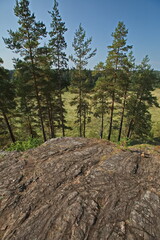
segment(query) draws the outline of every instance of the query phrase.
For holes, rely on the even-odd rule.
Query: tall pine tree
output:
[[[38,127],[37,117],[37,107],[35,103],[35,92],[33,88],[32,75],[31,66],[32,65],[27,62],[18,59],[14,61],[14,66],[15,70],[13,76],[14,86],[15,84],[17,99],[16,97],[17,105],[17,113],[20,125],[19,130],[23,136],[29,135],[29,137],[33,138],[37,135],[36,131],[36,127]]]
[[[78,30],[76,30],[74,38],[72,45],[74,50],[74,55],[70,55],[71,62],[72,60],[75,65],[76,71],[76,75],[74,81],[72,81],[72,86],[77,88],[78,92],[78,100],[74,102],[77,106],[77,112],[79,127],[79,135],[80,137],[85,136],[85,125],[86,121],[85,116],[88,106],[88,103],[85,98],[85,92],[86,86],[85,88],[86,82],[86,78],[83,70],[88,63],[88,60],[96,54],[96,49],[92,50],[90,46],[91,42],[92,42],[92,38],[86,39],[86,33],[80,23]]]
[[[120,119],[120,123],[118,137],[118,141],[122,140],[121,139],[123,125],[125,114],[126,105],[129,91],[131,86],[131,81],[133,74],[135,66],[135,60],[131,51],[128,56],[124,59],[124,68],[122,72],[121,70],[121,75],[119,83],[119,88],[121,99],[121,105]]]
[[[46,36],[46,30],[45,25],[41,22],[36,22],[35,15],[31,13],[30,9],[29,8],[29,1],[27,0],[21,0],[19,1],[17,0],[16,3],[14,10],[15,15],[18,17],[18,22],[19,26],[18,30],[14,32],[14,31],[10,30],[8,31],[10,36],[10,38],[5,38],[4,41],[8,47],[9,48],[17,53],[20,53],[23,58],[24,56],[24,60],[29,62],[30,64],[31,62],[32,78],[33,84],[35,92],[38,109],[42,132],[44,141],[46,141],[46,135],[44,125],[43,115],[42,111],[40,95],[39,90],[39,85],[36,70],[37,72],[36,66],[35,55],[36,57],[37,48],[39,47],[41,38]]]
[[[49,32],[50,38],[49,42],[49,46],[51,50],[52,58],[52,64],[55,68],[57,71],[57,80],[58,86],[57,90],[58,98],[58,102],[60,114],[60,119],[62,131],[62,135],[65,136],[65,130],[66,126],[65,125],[66,121],[65,118],[65,114],[64,103],[62,97],[62,89],[64,88],[63,79],[63,73],[64,71],[67,67],[67,62],[68,60],[66,56],[65,50],[67,46],[66,42],[65,41],[64,35],[67,30],[66,26],[65,28],[65,23],[63,22],[58,9],[58,1],[54,0],[54,4],[52,12],[49,12],[51,16],[52,20],[51,25],[50,25],[52,30]]]
[[[158,107],[157,99],[156,97],[152,95],[152,93],[154,89],[156,80],[156,76],[153,69],[151,69],[148,56],[145,56],[140,65],[137,66],[135,72],[134,70],[134,75],[132,78],[131,92],[130,97],[127,103],[127,138],[131,138],[134,137],[138,138],[143,139],[150,135],[151,125],[151,115],[148,108],[154,105]]]
[[[106,82],[106,78],[104,77],[99,77],[97,81],[94,89],[93,104],[95,110],[94,115],[95,117],[100,118],[100,134],[99,134],[101,139],[103,138],[104,132],[104,121],[105,115],[108,111],[108,103],[109,105],[108,97],[109,99],[108,88]]]
[[[116,98],[120,97],[119,96],[118,89],[119,82],[122,75],[122,72],[125,66],[125,61],[128,50],[132,48],[132,46],[126,45],[127,39],[126,39],[128,32],[123,22],[119,22],[117,28],[116,26],[115,32],[112,33],[113,41],[112,45],[108,46],[109,51],[108,53],[107,62],[106,60],[107,65],[106,65],[108,77],[108,83],[110,86],[110,95],[112,100],[110,114],[110,119],[108,136],[108,140],[112,139],[111,138],[112,131],[113,125],[113,118]]]

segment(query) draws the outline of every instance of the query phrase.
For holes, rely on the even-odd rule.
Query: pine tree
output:
[[[147,55],[142,61],[140,65],[139,64],[134,72],[134,75],[132,79],[132,83],[131,94],[127,104],[127,124],[128,122],[127,138],[131,138],[132,136],[143,139],[149,136],[151,128],[151,115],[148,108],[154,105],[158,107],[157,99],[151,94],[154,89],[156,78],[156,76],[153,70],[149,64],[149,59]]]
[[[31,64],[25,62],[21,60],[17,59],[18,60],[14,60],[14,66],[15,70],[13,76],[13,78],[14,84],[16,88],[16,92],[17,98],[16,96],[17,104],[17,114],[19,117],[19,122],[21,125],[21,129],[19,126],[19,130],[21,133],[21,138],[22,136],[23,135],[29,135],[29,137],[33,138],[37,136],[36,129],[36,127],[40,127],[37,125],[39,125],[37,121],[36,120],[38,116],[37,115],[37,108],[35,104],[35,92],[33,88],[32,79],[32,77]]]
[[[108,140],[112,139],[111,138],[113,123],[113,117],[115,106],[115,101],[119,94],[118,93],[118,87],[119,81],[121,77],[121,71],[123,71],[125,64],[124,60],[126,59],[126,54],[129,49],[133,46],[126,45],[127,40],[126,38],[128,31],[125,26],[123,22],[119,22],[117,27],[116,28],[114,33],[112,33],[113,41],[112,45],[108,46],[109,52],[108,51],[108,56],[106,61],[107,65],[106,65],[108,77],[108,83],[110,86],[110,95],[112,100],[111,107],[110,116],[110,120],[108,136]]]
[[[43,104],[42,106],[46,124],[49,129],[49,136],[53,139],[56,135],[56,127],[59,127],[60,116],[60,111],[59,109],[60,107],[58,103],[58,97],[56,93],[57,85],[57,71],[52,69],[51,70],[52,61],[52,57],[51,50],[49,47],[45,46],[38,49],[36,59],[40,68],[39,74],[39,78],[41,83],[41,97],[43,100]]]
[[[94,116],[100,118],[101,120],[100,133],[100,137],[102,140],[104,133],[104,119],[105,115],[108,111],[108,99],[109,97],[108,90],[106,82],[106,78],[104,77],[99,77],[96,83],[94,90],[93,102],[94,108],[95,109]]]
[[[88,63],[88,60],[96,54],[96,49],[92,51],[90,45],[92,41],[92,38],[86,39],[86,33],[80,23],[78,30],[76,30],[72,46],[73,46],[75,56],[71,55],[70,57],[71,61],[75,64],[76,71],[76,75],[74,81],[72,81],[72,86],[77,88],[78,92],[78,102],[74,101],[77,106],[77,112],[79,127],[79,133],[80,137],[85,136],[85,131],[86,121],[85,116],[86,108],[88,108],[88,102],[87,104],[85,97],[84,99],[85,93],[84,95],[85,91],[86,78],[83,71],[85,67]]]
[[[63,73],[64,71],[67,67],[67,62],[68,60],[66,56],[65,50],[67,46],[66,42],[65,41],[64,35],[67,30],[66,26],[65,28],[65,23],[63,22],[58,9],[58,1],[54,0],[54,4],[52,12],[49,12],[51,16],[52,20],[51,25],[50,25],[52,30],[49,32],[50,38],[49,42],[49,46],[51,50],[52,58],[52,64],[55,68],[57,71],[58,88],[57,91],[58,97],[58,101],[60,113],[60,118],[62,131],[62,135],[65,136],[65,127],[66,129],[65,122],[66,124],[65,115],[66,111],[64,108],[64,103],[62,97],[63,81]]]
[[[131,80],[135,66],[135,60],[131,51],[128,56],[124,59],[124,68],[122,72],[121,70],[121,75],[119,83],[119,87],[121,98],[122,103],[122,107],[120,121],[119,132],[118,137],[118,141],[122,140],[121,139],[122,130],[124,118],[125,111],[127,100],[129,89],[131,84]]]
[[[20,27],[15,32],[11,30],[8,31],[10,36],[10,38],[4,38],[4,41],[8,47],[9,48],[17,53],[20,53],[21,56],[25,58],[23,59],[31,64],[32,76],[33,84],[35,92],[38,109],[40,122],[41,124],[42,132],[44,141],[46,141],[46,137],[42,112],[40,95],[39,93],[38,80],[36,72],[36,63],[35,58],[37,49],[40,44],[40,40],[44,37],[46,36],[46,30],[45,25],[41,22],[36,22],[34,14],[31,14],[31,12],[29,8],[29,1],[27,0],[21,0],[19,1],[17,0],[16,3],[14,10],[15,15],[18,17],[18,23]]]

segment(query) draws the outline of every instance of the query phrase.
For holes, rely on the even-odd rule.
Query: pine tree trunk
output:
[[[65,137],[65,125],[64,118],[63,107],[62,92],[62,84],[61,79],[60,64],[60,57],[58,54],[58,60],[57,64],[58,68],[58,86],[59,90],[58,88],[59,94],[58,94],[60,106],[60,118],[62,129],[62,136]]]
[[[10,137],[13,143],[17,142],[16,141],[16,140],[13,133],[12,129],[7,116],[3,110],[2,112],[3,116],[5,120],[6,124],[10,134]]]
[[[32,72],[34,81],[34,85],[36,94],[36,98],[38,107],[38,112],[40,120],[42,131],[44,142],[47,140],[44,127],[42,112],[40,100],[39,93],[38,89],[36,76],[34,66],[34,62],[32,54],[32,50],[30,47],[30,57],[32,65]]]
[[[86,106],[84,104],[84,114],[83,127],[83,137],[87,136],[86,135]]]
[[[82,93],[81,88],[81,84],[80,82],[79,95],[79,134],[81,138],[82,136]]]
[[[49,102],[48,99],[46,99],[47,104],[48,116],[49,121],[50,133],[51,138],[55,138],[55,133],[53,119],[52,112],[52,108],[50,100]]]
[[[34,66],[34,62],[32,54],[32,51],[30,47],[30,57],[32,65],[32,72],[34,81],[34,85],[36,94],[36,98],[38,107],[38,113],[40,120],[42,131],[44,141],[45,143],[46,139],[47,141],[45,132],[44,127],[42,113],[40,101],[38,88],[37,83],[35,72]]]
[[[51,117],[50,124],[51,124],[50,128],[51,132],[51,138],[55,138],[55,129],[53,117],[52,108],[51,109],[51,113],[50,111]]]
[[[27,101],[25,97],[25,104],[26,112],[28,116],[27,115],[28,126],[31,137],[34,138],[34,135],[32,126],[31,122],[30,115],[29,113],[28,115],[29,111],[27,104]]]
[[[110,123],[109,132],[108,136],[108,140],[110,141],[112,132],[113,118],[114,109],[115,99],[115,90],[113,90],[112,97],[112,104],[111,108]],[[118,64],[118,60],[119,62],[118,57],[116,57],[116,63],[114,77],[114,87],[115,85],[117,80],[117,76]],[[119,54],[119,49],[118,52]]]
[[[101,118],[101,122],[100,135],[101,140],[103,138],[104,124],[104,98],[102,95],[102,107]]]
[[[103,138],[104,124],[104,112],[102,111],[101,121],[101,125],[100,138],[102,139]]]
[[[127,135],[128,140],[131,136],[131,132],[133,128],[134,120],[135,122],[135,117],[137,113],[136,111],[139,107],[140,103],[141,104],[143,93],[143,89],[141,89],[141,94],[137,93],[137,97],[134,106],[135,104],[134,113],[134,118],[132,118],[129,124]]]
[[[124,113],[126,104],[127,92],[127,91],[126,89],[124,96],[123,106],[121,116],[120,126],[119,131],[118,141],[120,141],[121,137],[122,130],[124,117]]]
[[[132,119],[129,124],[129,126],[127,134],[127,138],[129,139],[131,134],[132,125],[133,123],[133,119]]]
[[[33,139],[34,137],[34,135],[31,123],[30,118],[28,115],[28,125],[30,134]]]
[[[59,89],[59,95],[60,109],[60,118],[62,126],[62,136],[65,137],[65,125],[64,120],[63,107],[63,103],[61,89]]]
[[[34,81],[35,85],[36,96],[38,107],[38,112],[41,124],[42,131],[44,142],[47,140],[45,131],[44,126],[43,120],[42,113],[41,105],[39,97],[39,93],[36,80],[35,79],[35,83]]]
[[[114,107],[115,99],[115,93],[113,90],[112,99],[112,104],[111,109],[110,122],[109,131],[108,135],[108,139],[110,142],[112,130],[113,118]]]

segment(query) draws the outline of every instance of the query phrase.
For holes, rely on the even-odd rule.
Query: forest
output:
[[[67,44],[65,40],[65,34],[67,30],[59,11],[57,0],[54,0],[53,10],[49,12],[51,21],[50,24],[50,31],[47,31],[46,27],[43,22],[36,21],[36,15],[30,11],[29,0],[20,0],[15,3],[14,11],[19,27],[16,31],[8,30],[8,38],[3,38],[6,47],[15,53],[14,64],[14,71],[3,68],[3,59],[0,59],[0,148],[20,149],[21,150],[35,146],[51,138],[69,136],[73,136],[99,138],[117,142],[151,142],[160,141],[160,127],[153,131],[153,120],[152,118],[153,110],[158,112],[159,106],[158,98],[155,93],[160,86],[160,73],[151,68],[147,54],[137,66],[132,50],[133,46],[127,44],[127,38],[128,30],[123,22],[120,21],[112,34],[112,43],[107,47],[108,49],[106,61],[98,63],[92,70],[87,69],[87,65],[91,58],[95,56],[97,49],[91,49],[92,38],[87,38],[85,28],[80,24],[75,33],[72,45],[74,54],[67,56],[66,53]],[[74,64],[73,68],[69,69],[68,64],[69,59]],[[46,35],[49,40],[45,42]],[[17,53],[21,58],[16,58]]]

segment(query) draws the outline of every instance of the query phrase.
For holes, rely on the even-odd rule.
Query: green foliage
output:
[[[16,88],[17,100],[17,114],[19,119],[18,122],[22,123],[20,124],[22,128],[19,129],[19,131],[26,132],[28,136],[34,137],[36,136],[36,132],[35,127],[39,125],[38,122],[38,115],[36,111],[35,96],[35,92],[32,83],[32,81],[31,64],[18,59],[16,60],[15,61],[15,66],[14,64],[15,69],[13,77],[13,80]]]
[[[40,145],[41,143],[42,145],[42,140],[35,138],[29,138],[28,140],[22,141],[16,141],[16,142],[11,144],[6,150],[7,151],[23,151],[34,148]]]
[[[129,148],[127,147],[130,147],[132,142],[130,141],[132,140],[125,138],[127,137],[122,137],[120,141],[117,142],[116,140],[115,144],[116,144],[118,149],[123,149],[128,150]]]
[[[14,85],[10,77],[9,72],[9,71],[5,69],[1,66],[0,67],[0,110],[7,111],[10,109],[16,108],[15,107],[16,104],[14,100],[15,96],[15,90]]]
[[[127,122],[128,128],[127,137],[130,138],[137,138],[144,139],[150,136],[151,130],[151,114],[149,111],[149,107],[154,106],[158,107],[157,97],[153,96],[152,92],[154,89],[156,78],[154,71],[152,70],[150,65],[149,64],[149,59],[147,55],[142,61],[140,65],[136,67],[136,71],[134,71],[132,79],[131,91],[129,99],[127,103]]]
[[[120,128],[120,130],[118,140],[120,140],[123,122],[124,112],[128,82],[129,79],[127,74],[126,71],[128,67],[128,61],[127,54],[128,50],[132,48],[132,46],[127,45],[127,38],[128,31],[125,26],[123,22],[119,22],[117,28],[116,26],[115,32],[112,33],[113,40],[112,45],[108,46],[109,52],[108,51],[108,56],[106,62],[107,76],[109,88],[108,91],[110,95],[111,99],[111,105],[109,129],[108,136],[108,140],[110,140],[112,135],[112,131],[114,127],[113,125],[113,121],[115,109],[115,103],[121,101],[121,97],[124,96],[124,102],[121,115]]]
[[[51,16],[52,20],[51,25],[50,23],[51,30],[49,33],[50,37],[49,42],[49,46],[51,54],[51,61],[52,65],[56,68],[57,72],[57,88],[56,95],[58,98],[57,104],[58,104],[57,110],[60,110],[58,111],[59,119],[59,126],[61,127],[62,131],[62,135],[65,136],[65,129],[67,128],[66,123],[65,117],[66,111],[64,108],[64,103],[62,97],[62,90],[65,84],[64,75],[64,71],[67,67],[67,62],[68,60],[66,56],[65,50],[67,47],[67,45],[65,41],[64,35],[67,30],[65,26],[65,24],[62,20],[61,15],[60,17],[58,6],[58,1],[54,0],[54,5],[52,11],[53,12],[49,12]]]
[[[108,108],[109,102],[109,97],[107,81],[105,77],[99,77],[97,81],[94,89],[94,93],[93,97],[92,102],[94,109],[94,115],[95,117],[100,119],[101,124],[100,131],[100,137],[103,138],[104,128],[104,120],[105,114],[109,112],[109,106]]]
[[[36,61],[37,50],[40,44],[40,40],[44,37],[46,37],[46,29],[45,25],[41,22],[39,21],[37,22],[34,14],[32,14],[29,8],[29,1],[27,0],[21,0],[19,1],[17,0],[16,3],[14,10],[15,15],[18,17],[18,22],[19,26],[18,30],[14,32],[15,31],[9,30],[8,32],[10,36],[9,38],[3,38],[5,43],[9,49],[10,49],[15,52],[20,54],[23,58],[29,65],[28,67],[30,68],[31,76],[30,80],[32,80],[32,86],[35,92],[35,97],[37,104],[39,120],[41,127],[44,140],[45,141],[46,141],[46,137],[43,118],[42,110],[41,106],[40,91],[39,89],[40,85],[38,81],[39,79],[39,67],[37,62]]]
[[[86,39],[86,33],[83,28],[81,24],[80,23],[78,30],[76,30],[74,38],[72,45],[74,50],[74,52],[75,58],[72,54],[70,57],[71,61],[73,61],[76,67],[76,69],[80,70],[84,69],[84,67],[88,64],[88,60],[96,54],[96,50],[95,48],[92,52],[90,46],[90,45],[92,41],[92,38]]]
[[[90,120],[90,108],[88,98],[89,98],[88,94],[90,89],[87,73],[87,71],[84,71],[84,67],[88,64],[88,60],[96,54],[96,49],[92,51],[90,45],[92,41],[92,38],[86,39],[86,33],[80,23],[78,30],[76,30],[74,38],[72,45],[74,50],[74,57],[72,54],[70,57],[71,61],[74,63],[76,68],[73,72],[71,83],[72,92],[77,93],[77,97],[73,99],[71,103],[72,105],[76,105],[76,112],[77,118],[76,123],[79,123],[79,136],[81,137],[85,137],[86,133],[86,125]]]
[[[116,26],[115,32],[112,33],[113,40],[112,45],[108,46],[109,51],[108,54],[107,61],[106,59],[107,66],[110,70],[110,68],[116,70],[121,69],[125,67],[125,65],[123,64],[126,58],[126,53],[129,52],[127,51],[133,47],[129,45],[126,45],[127,39],[126,39],[128,32],[128,31],[126,28],[124,23],[123,22],[119,22],[117,28]]]
[[[29,1],[27,0],[21,0],[19,1],[17,0],[16,3],[14,10],[15,15],[18,17],[18,22],[19,26],[18,30],[14,32],[11,30],[8,31],[10,38],[3,38],[5,42],[9,49],[14,50],[15,50],[16,53],[20,53],[26,60],[30,59],[31,61],[31,54],[33,58],[35,54],[35,50],[38,46],[40,44],[39,41],[41,38],[46,36],[46,30],[45,25],[41,22],[36,22],[34,13],[32,14],[29,8]]]
[[[64,36],[67,30],[59,12],[57,0],[54,0],[53,9],[49,12],[51,17],[51,29],[49,33],[50,38],[48,43],[43,46],[41,41],[47,34],[45,26],[42,22],[37,22],[34,14],[32,14],[29,8],[29,0],[16,0],[14,12],[18,19],[19,28],[15,31],[9,30],[9,38],[4,38],[7,47],[16,53],[20,54],[22,58],[14,61],[15,72],[10,72],[1,66],[3,62],[0,57],[0,143],[4,146],[8,144],[10,135],[10,139],[14,142],[18,139],[22,139],[30,137],[28,141],[18,141],[8,148],[12,150],[22,151],[39,145],[38,136],[46,141],[49,138],[53,138],[57,136],[78,136],[89,137],[106,138],[113,141],[119,141],[121,145],[127,146],[131,140],[137,139],[145,141],[153,137],[159,138],[159,123],[154,124],[154,131],[153,129],[150,108],[157,108],[158,104],[156,98],[152,93],[154,90],[155,86],[159,86],[159,72],[153,71],[148,63],[149,61],[147,55],[139,66],[135,67],[133,54],[128,51],[133,47],[126,44],[128,31],[123,22],[119,22],[112,35],[113,39],[112,45],[108,46],[108,56],[105,63],[100,62],[93,71],[86,69],[88,62],[96,53],[96,49],[92,50],[91,46],[92,38],[86,38],[86,33],[81,24],[75,34],[72,45],[75,53],[69,57],[76,67],[68,71],[67,66],[68,60],[65,51],[67,46]],[[64,92],[69,89],[71,92]]]
[[[10,120],[12,116],[13,118],[13,113],[16,107],[15,94],[15,88],[11,78],[10,77],[9,71],[0,66],[0,120],[2,117],[1,125],[0,123],[0,127],[2,130],[4,127],[4,121],[7,128],[11,138],[12,142],[15,142],[15,137],[13,133],[12,127],[10,123]],[[4,136],[5,132],[3,129],[2,132],[0,132],[0,135]],[[4,60],[0,59],[0,63],[3,63],[3,61]]]
[[[49,46],[51,50],[52,59],[52,63],[58,70],[63,69],[64,69],[67,67],[67,63],[68,59],[67,59],[65,51],[64,51],[67,47],[67,45],[65,41],[64,35],[67,30],[66,26],[65,28],[65,23],[63,22],[61,17],[59,13],[58,6],[58,2],[55,0],[54,1],[54,5],[52,11],[53,12],[49,12],[51,16],[52,20],[51,24],[50,25],[52,30],[49,32],[50,38],[49,42]]]
[[[158,88],[160,88],[160,71],[155,71],[156,77],[155,87]]]

